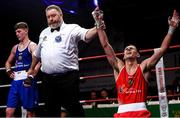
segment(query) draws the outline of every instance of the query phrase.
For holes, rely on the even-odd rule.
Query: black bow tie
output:
[[[60,27],[58,27],[54,29],[51,28],[51,32],[54,32],[55,30],[60,31]]]

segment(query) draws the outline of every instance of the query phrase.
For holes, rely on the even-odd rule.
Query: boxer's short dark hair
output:
[[[29,28],[26,22],[19,22],[15,24],[14,29],[16,30],[20,28],[29,29]]]

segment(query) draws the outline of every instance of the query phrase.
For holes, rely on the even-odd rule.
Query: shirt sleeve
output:
[[[88,30],[88,29],[80,27],[79,25],[76,25],[73,31],[73,35],[76,37],[78,41],[82,40],[86,42],[87,42],[85,37]]]

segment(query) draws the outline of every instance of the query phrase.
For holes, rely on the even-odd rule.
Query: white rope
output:
[[[6,70],[5,67],[1,67],[3,68],[0,68],[0,70]]]
[[[0,70],[6,70],[6,68],[5,67],[1,67]],[[14,66],[12,67],[10,68],[13,69],[16,67]]]
[[[0,88],[10,87],[11,85],[12,84],[8,84],[4,85],[0,85]],[[37,81],[37,84],[41,84],[43,82],[41,81]]]
[[[5,84],[7,85],[0,85],[0,88],[10,87],[12,85],[9,84]]]
[[[2,108],[6,108],[8,106],[4,105],[2,105],[1,104],[0,109]],[[37,105],[42,106],[46,105],[44,104],[46,103],[40,103]]]

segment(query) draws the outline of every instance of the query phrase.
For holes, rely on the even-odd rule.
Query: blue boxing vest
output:
[[[17,71],[28,70],[30,68],[32,60],[32,55],[29,51],[28,47],[30,43],[30,41],[28,45],[23,51],[19,51],[18,49],[18,45],[17,47],[15,55],[15,67],[14,71],[16,72]]]

